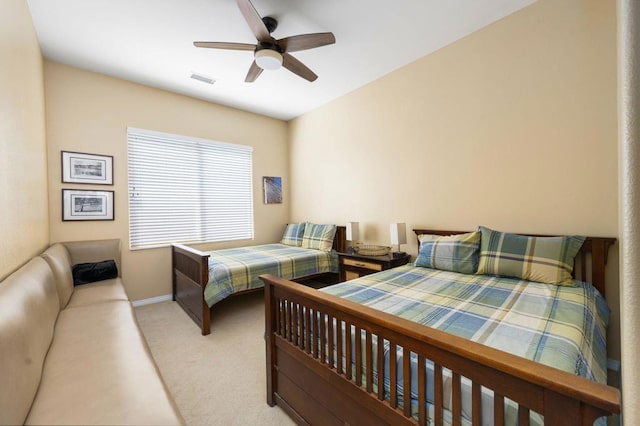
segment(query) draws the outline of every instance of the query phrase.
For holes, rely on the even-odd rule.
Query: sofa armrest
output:
[[[62,243],[67,249],[71,258],[72,265],[81,263],[96,262],[111,259],[115,259],[118,270],[118,276],[121,276],[121,262],[120,249],[121,243],[119,239],[109,239],[107,240],[75,241]]]

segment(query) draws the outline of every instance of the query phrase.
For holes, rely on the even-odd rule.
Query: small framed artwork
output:
[[[268,177],[264,176],[263,179],[264,201],[265,204],[277,204],[282,203],[282,181],[281,177]]]
[[[62,183],[84,183],[88,184],[113,185],[113,157],[111,156],[61,151],[62,169]]]
[[[63,221],[81,221],[104,220],[114,220],[114,191],[95,191],[68,189],[62,189],[62,217]]]

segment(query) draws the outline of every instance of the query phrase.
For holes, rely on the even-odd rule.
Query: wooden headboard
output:
[[[605,268],[608,258],[608,253],[611,246],[616,242],[616,238],[604,237],[586,237],[585,241],[577,255],[574,261],[574,267],[572,275],[575,279],[590,283],[605,297]],[[428,234],[445,236],[465,233],[473,231],[426,230],[428,229],[413,229],[417,237],[422,234]],[[520,235],[540,237],[549,237],[553,235],[528,234],[518,234]],[[420,243],[418,240],[418,247]]]

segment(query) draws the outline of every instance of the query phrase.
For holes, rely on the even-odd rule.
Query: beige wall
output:
[[[616,69],[616,12],[614,0],[541,0],[519,12],[289,123],[293,221],[308,219],[323,222],[359,221],[364,242],[389,244],[389,222],[407,222],[407,228],[474,229],[480,224],[506,231],[617,236]],[[608,267],[608,296],[613,312],[610,341],[613,357],[618,358],[617,245]],[[416,255],[417,243],[412,237],[406,249]]]
[[[42,57],[26,0],[3,0],[0,16],[0,280],[45,248],[48,240],[47,170],[45,136],[45,122]]]
[[[171,293],[170,250],[166,248],[132,251],[128,250],[128,203],[126,130],[127,126],[253,146],[255,240],[249,243],[264,243],[278,240],[288,219],[289,208],[287,187],[289,183],[287,135],[285,122],[205,102],[47,61],[45,65],[45,78],[49,171],[50,241],[121,238],[123,242],[123,275],[128,294],[133,301]],[[107,189],[115,191],[115,221],[61,222],[61,188]],[[60,150],[110,155],[114,156],[114,183],[112,187],[87,185],[61,184]],[[262,179],[264,175],[283,176],[284,203],[280,205],[264,205],[262,201]],[[206,247],[221,248],[223,243]],[[246,240],[234,245],[247,245]]]

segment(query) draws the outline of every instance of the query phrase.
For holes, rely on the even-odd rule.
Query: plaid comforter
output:
[[[593,286],[576,281],[574,286],[560,286],[482,275],[468,275],[407,265],[325,288],[322,291],[431,327],[602,383],[606,383],[606,330],[609,314],[605,301]]]
[[[270,274],[287,279],[293,279],[315,274],[331,272],[338,273],[338,262],[336,253],[290,246],[282,244],[268,244],[264,245],[218,250],[209,252],[209,280],[204,293],[206,301],[209,307],[236,292],[249,289],[263,287],[263,283],[258,277],[263,274]]]

